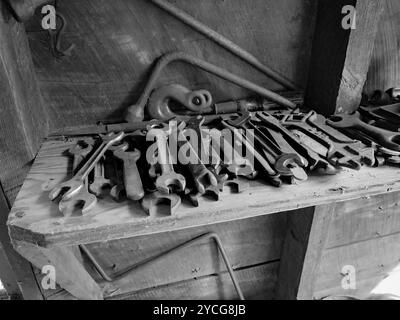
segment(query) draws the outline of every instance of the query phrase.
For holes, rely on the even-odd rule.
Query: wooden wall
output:
[[[397,0],[385,0],[384,2],[385,10],[382,16],[378,33],[376,38],[374,51],[364,91],[368,93],[371,93],[376,90],[386,90],[393,87],[400,87],[400,36],[399,32],[400,26],[400,2]]]
[[[137,98],[151,65],[161,54],[175,50],[182,50],[225,68],[237,74],[273,89],[281,89],[274,82],[239,59],[198,33],[145,0],[118,0],[114,1],[100,0],[57,1],[59,10],[67,20],[67,26],[63,35],[61,46],[75,45],[72,55],[57,61],[49,52],[47,32],[40,28],[40,11],[26,26],[41,91],[49,114],[51,130],[82,124],[93,124],[98,120],[119,121],[123,110]],[[263,62],[304,87],[306,83],[314,24],[316,1],[304,0],[227,0],[178,0],[173,3],[248,50]],[[193,88],[204,88],[211,91],[216,101],[245,97],[250,93],[186,65],[177,64],[169,67],[163,75],[160,84],[180,82]]]

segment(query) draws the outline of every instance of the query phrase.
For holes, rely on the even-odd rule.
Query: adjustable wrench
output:
[[[89,174],[93,169],[97,162],[99,162],[109,147],[118,142],[122,140],[124,136],[124,132],[116,133],[111,133],[103,137],[103,141],[100,146],[78,171],[73,178],[58,185],[50,192],[49,197],[52,201],[53,200],[58,197],[64,189],[69,189],[63,196],[63,200],[68,200],[76,194],[84,187],[84,183],[87,178]]]

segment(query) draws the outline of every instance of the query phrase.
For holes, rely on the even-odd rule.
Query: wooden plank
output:
[[[18,241],[14,241],[13,244],[15,249],[35,266],[40,269],[47,265],[55,267],[55,272],[56,282],[62,287],[79,299],[95,300],[99,300],[103,299],[103,294],[101,289],[98,285],[87,272],[82,263],[76,256],[72,249],[64,247],[59,247],[50,249],[46,249],[30,244]]]
[[[0,184],[0,277],[11,298],[19,299],[21,298],[39,300],[43,299],[39,289],[30,263],[20,256],[12,247],[8,234],[8,230],[6,225],[9,209],[9,207]]]
[[[356,296],[360,298],[364,298],[370,295],[372,290],[391,274],[398,272],[400,263],[400,233],[390,235],[381,237],[325,250],[322,257],[319,271],[315,276],[317,280],[313,296],[317,299],[330,295],[345,295]],[[354,266],[355,276],[355,288],[342,286],[343,279],[348,268],[342,269],[347,266]]]
[[[399,17],[400,11],[400,5],[399,1],[393,0],[386,0],[384,3],[384,10],[379,25],[378,32],[376,36],[373,53],[365,87],[364,92],[371,95],[376,90],[386,90],[393,87],[398,87],[400,83],[400,75],[397,71],[400,66],[400,53],[398,49],[400,44],[400,36],[398,32],[400,25],[400,21]]]
[[[49,53],[47,32],[41,29],[42,16],[40,12],[26,24],[34,61],[42,93],[49,111],[52,129],[95,123],[100,120],[121,121],[124,108],[135,101],[139,94],[152,64],[161,54],[175,50],[182,50],[211,62],[273,90],[279,90],[283,88],[255,69],[147,1],[137,0],[116,0],[111,2],[102,0],[71,0],[58,3],[58,9],[66,19],[67,27],[62,35],[62,48],[76,44],[71,56],[56,61]],[[259,59],[302,86],[306,81],[310,56],[316,6],[315,2],[299,0],[253,0],[251,6],[240,0],[221,1],[207,0],[177,0],[174,4],[254,54]],[[177,63],[167,69],[160,78],[159,84],[181,83],[195,89],[203,88],[211,91],[216,102],[249,96],[251,93],[203,72],[199,72],[191,66]]]
[[[358,242],[377,238],[395,233],[400,232],[399,198],[399,193],[386,193],[370,197],[363,197],[360,199],[338,203],[333,217],[331,222],[331,226],[326,243],[326,248],[330,248],[347,245]]]
[[[42,137],[47,133],[47,117],[44,111],[32,62],[28,41],[23,26],[16,22],[6,7],[5,2],[0,2],[0,9],[1,13],[0,20],[0,103],[1,107],[0,116],[0,134],[5,138],[0,140],[0,148],[2,152],[0,156],[0,179],[7,196],[14,187],[22,184],[24,176],[27,172],[25,168],[34,157],[39,148]],[[11,196],[9,199],[11,203],[15,200]]]
[[[316,27],[314,36],[309,78],[305,98],[305,104],[318,112],[327,116],[339,112],[352,112],[359,107],[362,91],[365,83],[379,21],[383,9],[382,0],[340,0],[336,1],[324,0],[319,0]],[[342,8],[347,5],[353,5],[356,9],[356,29],[343,30],[342,21],[346,16],[342,13]]]
[[[277,291],[277,299],[300,299],[311,299],[313,293],[316,280],[315,275],[319,268],[322,254],[335,205],[330,205],[318,206],[294,213],[289,216],[287,231],[280,264],[279,277]]]
[[[139,204],[132,202],[117,203],[108,198],[99,200],[97,205],[91,214],[64,218],[59,211],[57,203],[48,201],[48,191],[58,183],[66,179],[68,175],[69,158],[62,153],[75,143],[73,139],[67,142],[59,141],[48,141],[44,143],[11,211],[8,222],[12,238],[26,241],[49,247],[60,245],[75,245],[165,232],[247,218],[312,206],[357,199],[383,193],[400,191],[400,172],[398,168],[386,166],[378,168],[363,167],[360,171],[344,169],[335,176],[313,176],[300,187],[296,185],[285,185],[281,188],[275,188],[260,180],[251,182],[251,189],[241,194],[231,194],[228,189],[222,196],[222,200],[217,202],[206,198],[197,209],[184,202],[174,216],[151,218],[144,214]]]

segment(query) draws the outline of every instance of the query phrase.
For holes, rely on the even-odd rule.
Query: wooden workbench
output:
[[[312,298],[315,291],[316,275],[327,240],[331,246],[347,238],[328,231],[332,218],[359,209],[360,203],[368,211],[379,202],[376,197],[390,197],[390,201],[383,201],[392,208],[400,188],[400,169],[391,167],[372,168],[364,167],[359,171],[344,169],[335,176],[313,176],[299,185],[284,185],[279,189],[260,181],[252,181],[250,189],[240,194],[233,194],[227,189],[219,202],[204,198],[199,207],[195,208],[184,202],[174,216],[147,217],[138,203],[128,202],[117,203],[108,198],[100,200],[93,211],[84,216],[63,217],[56,203],[49,200],[48,193],[51,188],[69,176],[70,159],[64,152],[76,142],[73,138],[66,141],[49,140],[44,143],[38,154],[10,213],[8,221],[9,232],[15,249],[38,268],[48,264],[55,265],[57,272],[57,283],[77,298],[100,299],[116,290],[122,294],[134,289],[147,287],[139,283],[144,271],[140,272],[129,281],[121,281],[117,284],[105,284],[84,260],[77,249],[79,244],[93,244],[92,248],[106,261],[111,260],[104,251],[116,258],[116,251],[120,251],[119,258],[125,255],[124,266],[129,265],[153,254],[201,234],[217,229],[227,239],[228,253],[232,252],[231,241],[239,248],[246,242],[246,248],[232,254],[235,261],[237,254],[240,263],[234,265],[239,269],[268,259],[281,260],[277,282],[271,290],[280,298]],[[192,274],[188,279],[213,274],[216,252],[208,248],[206,253],[201,254],[204,264],[210,263],[211,267],[203,267],[199,274]],[[164,272],[154,266],[158,276],[165,283],[186,279],[170,279],[167,263]],[[398,226],[393,219],[385,228],[385,233],[393,233]],[[275,234],[275,239],[253,239],[261,233]],[[260,247],[260,242],[264,240],[271,243]],[[282,212],[289,212],[282,219]],[[120,243],[118,250],[114,243]],[[207,284],[211,291],[212,285]],[[269,252],[267,256],[263,249]],[[164,297],[158,292],[158,297]]]

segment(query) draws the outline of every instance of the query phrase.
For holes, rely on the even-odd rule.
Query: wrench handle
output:
[[[124,165],[124,181],[127,198],[136,201],[141,200],[144,196],[144,190],[140,175],[138,169],[137,165],[136,160],[132,159],[127,159],[123,161]]]
[[[396,150],[400,150],[400,144],[394,141],[395,140],[400,141],[400,135],[390,131],[373,126],[366,123],[360,120],[357,120],[354,125],[354,129],[360,130],[368,135],[375,140],[384,147]]]

